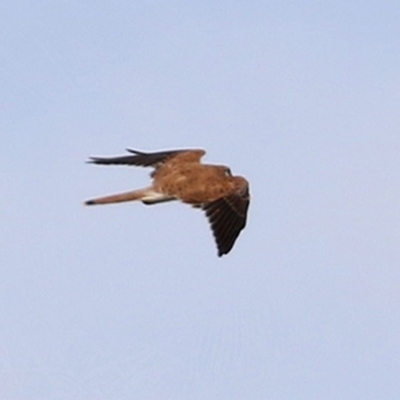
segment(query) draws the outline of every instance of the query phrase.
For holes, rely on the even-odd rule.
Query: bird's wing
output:
[[[219,256],[229,253],[241,231],[246,225],[247,212],[250,200],[247,187],[243,193],[235,193],[211,202],[206,203],[202,205],[202,209],[206,212],[206,215],[210,223],[217,246]]]
[[[104,157],[90,157],[89,163],[99,164],[104,165],[128,165],[141,166],[145,167],[150,166],[157,168],[168,160],[180,154],[187,152],[193,152],[193,150],[176,150],[166,151],[151,153],[147,153],[131,149],[127,149],[130,155],[102,158]]]

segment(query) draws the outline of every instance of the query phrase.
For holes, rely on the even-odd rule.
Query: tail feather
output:
[[[157,192],[150,188],[147,188],[111,195],[88,200],[83,203],[86,205],[95,205],[115,203],[131,201],[139,200],[144,202],[146,204],[150,204],[158,202],[172,200],[171,198]]]

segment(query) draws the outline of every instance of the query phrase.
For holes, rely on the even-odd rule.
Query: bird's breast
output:
[[[169,196],[172,196],[178,198],[184,202],[191,203],[202,203],[211,201],[223,197],[232,189],[230,180],[219,178],[212,174],[203,173],[202,171],[196,171],[196,172],[188,170],[180,170],[170,174],[168,174],[155,180],[155,183],[157,190]]]

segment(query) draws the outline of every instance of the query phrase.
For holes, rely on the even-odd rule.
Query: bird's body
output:
[[[114,165],[120,164],[124,165],[151,166],[155,168],[151,175],[153,179],[152,185],[146,188],[128,192],[85,201],[86,205],[104,204],[128,201],[139,200],[148,205],[168,201],[177,200],[205,210],[211,224],[217,244],[220,256],[229,252],[240,232],[245,227],[249,198],[248,183],[245,178],[238,176],[232,176],[228,167],[215,165],[201,164],[200,159],[205,154],[205,150],[180,150],[151,153],[145,153],[132,150],[127,150],[133,154],[119,157],[109,158],[92,157],[90,162],[97,164]]]

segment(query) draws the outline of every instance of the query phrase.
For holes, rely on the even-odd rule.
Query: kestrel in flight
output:
[[[201,164],[200,160],[206,151],[198,149],[177,150],[148,153],[127,149],[130,154],[112,158],[91,157],[89,163],[105,165],[131,165],[155,168],[151,175],[153,181],[151,186],[141,189],[113,195],[87,200],[84,204],[89,205],[104,204],[138,200],[147,205],[174,200],[178,200],[204,210],[211,226],[218,250],[218,257],[229,253],[241,231],[246,226],[246,217],[250,199],[248,182],[245,178],[238,176],[232,176],[230,169],[226,166]]]

